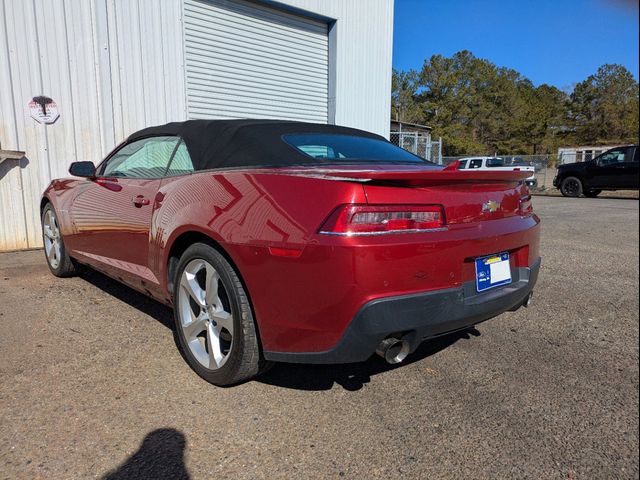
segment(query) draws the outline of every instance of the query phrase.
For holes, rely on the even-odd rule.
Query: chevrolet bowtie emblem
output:
[[[497,211],[500,207],[500,203],[493,200],[489,200],[489,201],[483,204],[482,207],[482,211],[485,212],[490,212],[492,213]]]

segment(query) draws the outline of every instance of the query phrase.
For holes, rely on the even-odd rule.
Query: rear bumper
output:
[[[409,343],[412,353],[422,341],[471,326],[492,318],[504,312],[520,307],[532,291],[536,283],[541,261],[539,259],[529,267],[512,269],[513,282],[509,285],[480,293],[476,293],[475,282],[467,282],[462,287],[432,291],[423,293],[376,299],[367,303],[359,310],[334,348],[323,352],[264,352],[266,359],[274,361],[302,363],[317,363],[322,364],[359,362],[369,358],[383,339],[392,334],[402,335]]]

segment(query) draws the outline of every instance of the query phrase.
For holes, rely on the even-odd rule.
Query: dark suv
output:
[[[577,197],[582,196],[594,198],[604,190],[623,190],[628,189],[639,190],[639,145],[632,145],[613,148],[603,153],[594,159],[590,161],[559,165],[553,184],[565,197]]]

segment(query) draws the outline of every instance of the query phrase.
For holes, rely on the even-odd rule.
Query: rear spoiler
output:
[[[454,169],[455,163],[445,168],[435,166],[424,168],[412,166],[405,166],[397,168],[388,165],[378,166],[371,168],[354,168],[350,166],[345,168],[295,167],[278,169],[250,170],[254,173],[262,173],[292,175],[319,178],[327,180],[350,181],[354,182],[367,183],[371,182],[398,183],[413,185],[428,185],[470,183],[517,183],[531,176],[531,172],[515,169],[510,171],[498,170],[494,171],[482,170],[460,170]]]
[[[325,173],[327,177],[339,178],[344,180],[369,181],[410,182],[436,184],[467,183],[483,183],[488,182],[505,183],[518,182],[527,178],[532,174],[530,172],[517,170],[509,171],[449,170],[445,168],[440,170],[431,169],[427,170],[383,170],[351,171],[334,171]]]

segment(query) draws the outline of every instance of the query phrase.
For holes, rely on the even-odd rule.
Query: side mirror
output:
[[[94,164],[90,161],[80,161],[71,163],[69,169],[69,173],[74,176],[88,178],[94,178],[96,175],[96,169]]]

